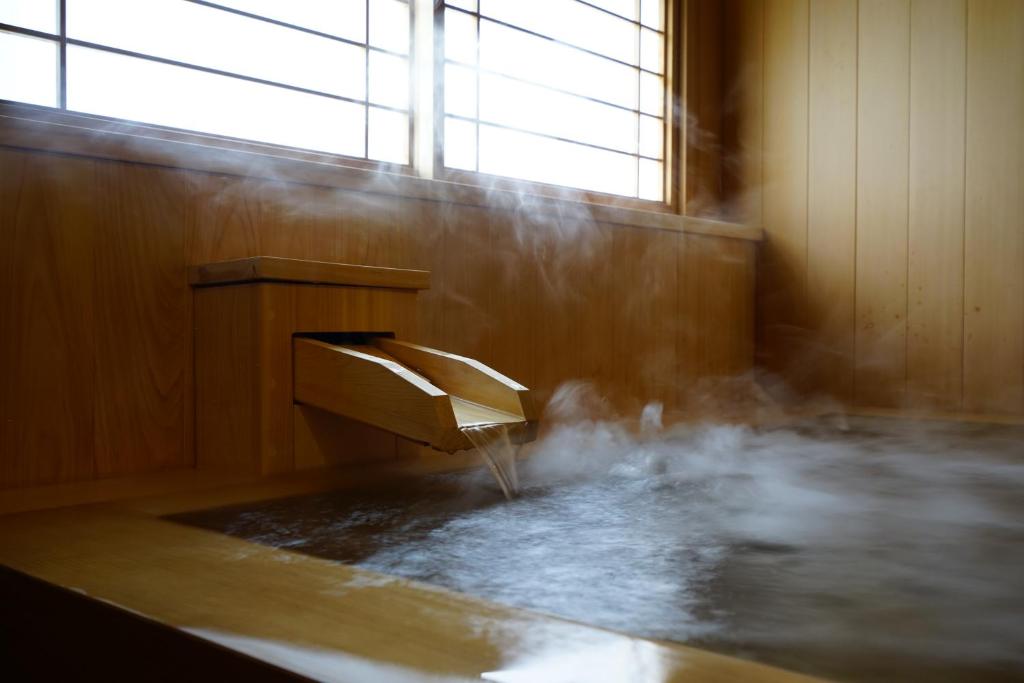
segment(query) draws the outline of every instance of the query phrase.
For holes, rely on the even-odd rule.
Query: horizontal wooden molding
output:
[[[429,288],[430,271],[392,268],[265,256],[253,257],[189,266],[189,284],[196,286],[205,286],[259,282],[285,282],[423,290]]]
[[[551,211],[555,216],[572,216],[603,223],[756,241],[763,239],[763,228],[671,213],[582,201],[587,193],[566,188],[562,197],[512,189],[482,187],[464,183],[416,177],[411,169],[235,139],[186,132],[27,105],[4,102],[0,104],[0,146],[82,156],[313,185],[509,211]]]

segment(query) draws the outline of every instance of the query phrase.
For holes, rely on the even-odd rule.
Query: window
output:
[[[188,130],[400,164],[410,163],[410,5],[402,0],[220,0],[211,3],[199,0],[5,0],[0,9],[0,98]]]
[[[443,128],[442,159],[446,167],[659,201],[664,199],[665,96],[665,36],[661,0],[516,0],[449,0],[443,4]]]
[[[0,13],[0,98],[112,118],[412,167],[415,113],[417,171],[462,180],[469,172],[661,202],[666,200],[666,154],[671,106],[666,94],[666,0],[230,0],[1,0]],[[432,68],[435,88],[418,91],[414,113],[413,66],[428,84]],[[414,3],[419,16],[415,64],[412,44]]]

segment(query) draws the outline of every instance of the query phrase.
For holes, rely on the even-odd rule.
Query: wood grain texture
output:
[[[675,330],[678,364],[677,409],[692,417],[731,416],[738,398],[735,392],[745,379],[749,378],[754,366],[754,251],[736,243],[720,243],[697,236],[685,236],[678,267],[679,326]]]
[[[716,216],[722,213],[724,196],[722,140],[723,132],[723,73],[722,45],[719,39],[725,18],[720,0],[689,0],[687,4],[686,39],[688,44],[685,104],[687,152],[686,156],[685,213],[692,216]]]
[[[294,465],[296,471],[313,470],[352,464],[388,461],[398,457],[397,437],[392,433],[309,406],[293,405],[294,450]]]
[[[807,331],[806,299],[807,201],[808,57],[809,8],[807,0],[780,0],[766,3],[764,18],[764,97],[763,216],[767,235],[758,272],[759,321],[758,340],[760,362],[768,370],[796,382],[805,351]]]
[[[677,290],[679,235],[653,232],[616,231],[613,235],[613,257],[611,268],[615,285],[611,293],[612,309],[616,314],[612,340],[613,373],[616,392],[608,397],[619,411],[630,416],[638,416],[645,403],[658,402],[672,410],[676,404],[679,380],[675,342],[676,328],[681,322],[674,314],[678,295]]]
[[[908,202],[910,0],[863,0],[859,3],[858,98],[857,250],[855,391],[857,404],[878,407],[900,407],[904,403],[906,382],[907,252]]]
[[[857,143],[857,87],[858,5],[856,0],[826,0],[810,4],[809,79],[807,281],[808,324],[813,334],[813,343],[808,346],[806,360],[807,386],[846,402],[853,398],[854,373],[856,203]]]
[[[423,375],[434,384],[446,392],[479,404],[517,415],[529,420],[537,420],[538,413],[528,388],[475,360],[407,342],[385,338],[374,339],[374,344],[394,359]]]
[[[960,409],[962,401],[964,218],[965,179],[966,15],[966,0],[913,0],[911,5],[909,221],[908,270],[907,401],[909,408],[955,411]]]
[[[1023,414],[1022,340],[1021,193],[1021,47],[1024,25],[1019,1],[974,0],[824,0],[807,4],[786,0],[770,0],[764,4],[763,42],[757,31],[755,11],[746,15],[754,30],[736,29],[738,60],[761,57],[764,83],[739,81],[747,99],[763,96],[763,164],[766,241],[758,276],[758,353],[763,365],[803,390],[802,396],[834,396],[854,407],[887,406],[915,411]],[[799,240],[801,189],[805,187],[808,217],[804,255]],[[794,290],[805,271],[807,292],[787,299],[785,292]],[[757,104],[743,113],[748,126],[758,126]],[[747,173],[757,174],[757,160],[743,158]],[[856,393],[850,397],[851,357],[855,367]],[[799,26],[809,23],[809,45],[804,46]],[[848,321],[854,300],[856,314],[854,330]],[[806,177],[800,161],[806,151],[809,167]],[[806,95],[809,116],[805,126],[802,112]],[[805,51],[809,81],[803,81]]]
[[[201,286],[261,282],[287,282],[329,285],[377,287],[417,290],[429,288],[429,272],[426,271],[276,257],[272,256],[257,256],[240,259],[200,264],[189,267],[188,282],[194,286]]]
[[[753,225],[762,225],[762,166],[764,122],[764,38],[765,0],[722,0],[722,33],[720,39],[722,49],[723,129],[722,133],[723,163],[723,213],[736,221]]]
[[[964,408],[967,412],[1024,413],[1024,190],[1024,48],[1024,4],[1015,0],[971,0],[968,5],[967,34],[966,222],[964,275],[965,279]]]
[[[537,264],[532,251],[525,245],[514,221],[498,216],[491,222],[487,247],[493,269],[488,278],[489,286],[485,294],[487,309],[494,315],[489,356],[484,359],[501,372],[534,389],[539,389],[535,345],[539,323],[536,303],[541,282],[537,276]],[[420,325],[430,324],[430,313],[425,320],[421,312]],[[446,234],[444,250],[449,248]],[[443,270],[445,278],[450,274]]]
[[[673,408],[682,364],[674,332],[683,324],[676,282],[683,242],[679,231],[638,229],[595,219],[612,215],[600,208],[523,199],[498,209],[111,161],[97,161],[4,149],[3,193],[3,249],[4,329],[26,328],[25,336],[2,335],[4,414],[3,488],[188,466],[236,467],[256,442],[267,443],[267,471],[286,471],[294,466],[288,422],[261,422],[257,436],[243,430],[197,452],[196,442],[209,443],[208,425],[194,424],[195,415],[216,414],[227,434],[290,399],[291,376],[277,373],[273,359],[290,352],[290,330],[321,331],[345,324],[379,332],[419,318],[419,335],[406,328],[403,337],[476,358],[538,392],[537,410],[559,385],[576,380],[594,381],[601,395],[618,397],[631,414],[653,399]],[[293,301],[285,294],[274,318],[256,318],[249,301],[227,294],[217,313],[202,314],[195,307],[187,281],[188,265],[258,256],[326,259],[333,255],[373,265],[431,270],[433,287],[406,303],[384,305],[381,314],[366,314],[358,294],[340,303],[314,289]],[[243,351],[265,371],[258,378],[238,375],[196,350],[192,331],[217,327],[241,335],[269,333],[278,322],[288,332],[270,334],[268,344]],[[217,399],[192,386],[193,364],[221,374],[224,385],[248,386],[246,399]],[[271,382],[264,405],[252,403],[257,381]],[[628,343],[631,356],[625,367],[615,360]],[[685,364],[698,379],[705,370],[699,361]],[[722,228],[716,221],[699,221],[711,234]],[[627,296],[626,281],[640,288]],[[733,240],[710,236],[706,244]]]
[[[96,469],[99,476],[181,467],[191,460],[191,446],[183,442],[185,379],[192,371],[186,348],[192,346],[192,330],[186,325],[190,295],[182,286],[185,274],[182,259],[186,224],[191,206],[189,184],[184,172],[150,167],[133,168],[112,162],[97,162],[100,208],[95,242],[96,408]]]
[[[94,409],[96,398],[95,365],[95,289],[92,258],[97,227],[95,206],[97,187],[94,161],[0,150],[0,331],[0,487],[46,484],[93,477],[94,473]]]
[[[295,401],[358,420],[426,444],[440,444],[452,432],[459,431],[448,394],[398,363],[350,349],[307,339],[296,339],[294,345]]]
[[[195,307],[196,445],[196,466],[202,469],[260,473],[259,461],[254,456],[258,449],[259,387],[254,369],[259,359],[257,301],[248,287],[239,285],[195,290]]]

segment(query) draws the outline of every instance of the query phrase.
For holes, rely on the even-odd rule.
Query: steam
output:
[[[695,597],[690,625],[675,624],[673,633],[629,619],[606,625],[661,638],[687,637],[713,645],[724,640],[777,651],[792,647],[835,654],[847,642],[887,656],[912,656],[955,661],[1021,663],[1024,647],[1018,616],[1024,604],[1024,582],[1018,569],[1023,559],[1024,524],[1019,503],[1024,489],[1023,430],[1019,428],[868,420],[838,416],[781,429],[705,424],[659,429],[659,405],[647,405],[636,429],[628,420],[610,418],[605,404],[586,385],[569,385],[557,392],[546,416],[555,423],[521,470],[524,486],[613,486],[649,498],[654,509],[667,498],[688,498],[690,503],[671,505],[684,514],[657,525],[667,538],[686,538],[701,556],[685,574],[696,591],[714,593],[717,584],[753,581],[737,591],[750,599],[736,603],[725,618],[703,617]],[[775,653],[770,660],[797,667],[800,657],[788,660]]]
[[[664,426],[659,404],[650,404],[634,416],[622,416],[591,384],[569,383],[557,391],[544,417],[545,432],[519,467],[520,496],[507,502],[486,468],[391,485],[379,491],[350,492],[264,503],[254,510],[199,513],[223,519],[198,523],[262,542],[441,586],[491,600],[643,637],[684,642],[815,674],[847,680],[919,680],[927,676],[941,680],[1003,679],[1024,673],[1024,574],[1024,471],[1023,428],[884,420],[835,416],[784,425],[752,426],[704,423]],[[560,640],[538,661],[535,647],[488,677],[516,681],[537,665],[576,664]]]

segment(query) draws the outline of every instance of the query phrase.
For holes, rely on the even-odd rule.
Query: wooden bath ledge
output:
[[[188,270],[189,284],[196,287],[262,282],[280,282],[420,290],[428,289],[430,285],[430,271],[304,260],[267,256],[255,256],[246,258],[190,266]]]
[[[261,499],[297,494],[293,482],[278,492],[266,481],[248,487],[235,487],[183,497],[173,496],[129,503],[86,506],[0,516],[0,563],[14,571],[0,573],[0,596],[10,608],[0,613],[0,630],[17,636],[19,648],[8,657],[5,672],[92,674],[118,672],[140,679],[195,672],[198,651],[232,652],[231,677],[249,680],[411,681],[534,680],[553,683],[576,680],[785,683],[816,680],[806,676],[681,645],[651,641],[488,602],[442,589],[167,521],[155,515],[239,502],[257,491]],[[83,657],[51,657],[66,646]],[[93,617],[82,617],[82,603],[95,606]],[[129,636],[133,645],[123,645],[114,632]],[[94,615],[98,608],[106,609],[105,622]]]

